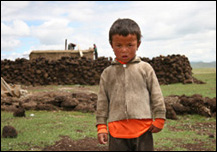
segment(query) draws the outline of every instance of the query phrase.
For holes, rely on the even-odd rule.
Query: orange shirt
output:
[[[136,138],[145,133],[149,129],[152,124],[157,127],[161,129],[163,129],[164,124],[165,120],[163,119],[158,118],[154,120],[154,123],[152,119],[132,119],[116,121],[108,123],[108,125],[109,131],[112,136],[116,138]],[[104,124],[100,124],[102,125],[97,125],[98,134],[99,133],[108,133],[107,128],[108,127]]]

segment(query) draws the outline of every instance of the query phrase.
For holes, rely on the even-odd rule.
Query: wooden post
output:
[[[65,39],[65,50],[67,50],[67,39]]]
[[[81,58],[82,56],[83,58],[83,54],[82,50],[81,50],[79,45],[76,46],[78,46],[78,50]]]

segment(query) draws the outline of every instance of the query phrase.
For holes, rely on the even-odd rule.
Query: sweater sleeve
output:
[[[100,80],[99,89],[97,104],[96,115],[96,125],[101,124],[107,124],[108,115],[109,103],[109,99],[108,99],[105,87],[105,79],[104,74],[105,76],[105,71],[104,71],[101,76]]]
[[[97,127],[97,131],[98,135],[100,133],[108,133],[107,126],[104,124],[98,124]]]
[[[165,121],[164,119],[156,118],[154,122],[152,124],[156,127],[162,129],[163,129]]]
[[[151,104],[153,114],[154,118],[159,118],[166,119],[166,110],[165,106],[164,99],[157,77],[153,68],[152,68],[150,64],[147,69],[148,69],[147,76],[147,86],[150,94]]]

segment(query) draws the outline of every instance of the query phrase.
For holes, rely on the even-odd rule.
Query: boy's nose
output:
[[[128,48],[127,47],[123,47],[122,50],[122,52],[127,52],[128,50]]]

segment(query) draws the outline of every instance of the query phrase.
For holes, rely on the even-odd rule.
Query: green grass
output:
[[[60,136],[68,136],[72,139],[76,140],[81,139],[87,137],[92,137],[96,138],[95,115],[91,113],[72,112],[60,111],[46,112],[48,111],[26,111],[26,118],[16,118],[12,116],[12,113],[1,111],[1,131],[2,127],[8,124],[13,126],[17,129],[18,133],[18,137],[13,139],[14,138],[1,138],[1,151],[7,151],[11,150],[16,151],[21,151],[40,150],[44,147],[49,145],[53,145],[55,141],[60,140]],[[161,132],[153,135],[156,149],[160,148],[171,149],[175,151],[181,150],[185,151],[187,150],[181,146],[185,143],[196,143],[200,141],[205,143],[201,146],[206,146],[210,149],[216,150],[215,143],[210,143],[208,140],[216,140],[216,136],[214,139],[208,139],[208,134],[202,135],[198,133],[206,129],[206,133],[208,132],[216,135],[216,129],[211,127],[203,128],[196,128],[199,132],[195,132],[195,127],[197,127],[197,123],[211,123],[216,122],[216,118],[210,118],[202,117],[198,115],[186,115],[184,116],[178,116],[179,120],[167,120],[164,128]],[[35,115],[33,118],[29,115],[33,113]],[[177,130],[173,130],[174,127]]]
[[[184,84],[180,83],[167,85],[161,85],[161,88],[164,96],[175,95],[181,95],[186,94],[184,95],[190,96],[194,94],[200,94],[204,97],[209,97],[211,98],[216,97],[216,74],[215,69],[211,68],[209,69],[193,69],[193,76],[199,80],[201,80],[207,84]]]
[[[203,74],[212,73],[216,73],[216,68],[196,68],[192,70],[193,74]]]
[[[156,134],[153,134],[155,141],[155,147],[157,148],[166,147],[172,149],[173,151],[177,151],[181,150],[183,151],[187,151],[187,149],[183,147],[183,144],[193,144],[202,143],[200,147],[206,147],[214,151],[216,150],[216,144],[210,142],[213,141],[211,140],[216,141],[216,137],[212,139],[208,137],[210,133],[211,134],[216,135],[216,127],[208,127],[212,125],[208,125],[211,124],[213,125],[216,121],[216,118],[210,118],[202,117],[198,115],[186,115],[182,116],[178,116],[179,120],[170,120],[168,119],[165,124],[164,130]],[[202,126],[198,125],[200,124],[203,123],[207,124],[207,127]]]
[[[26,111],[26,117],[24,118],[13,117],[13,114],[9,112],[1,112],[1,133],[2,135],[2,130],[5,125],[10,125],[16,128],[18,132],[18,137],[13,139],[9,138],[1,138],[1,150],[17,150],[15,151],[22,150],[29,150],[33,147],[44,147],[47,145],[52,145],[56,141],[60,139],[60,136],[68,136],[75,140],[84,138],[85,136],[92,137],[96,137],[95,118],[94,114],[77,112],[73,111],[69,112],[63,111],[50,112],[44,111]],[[33,112],[34,117],[30,116]]]

